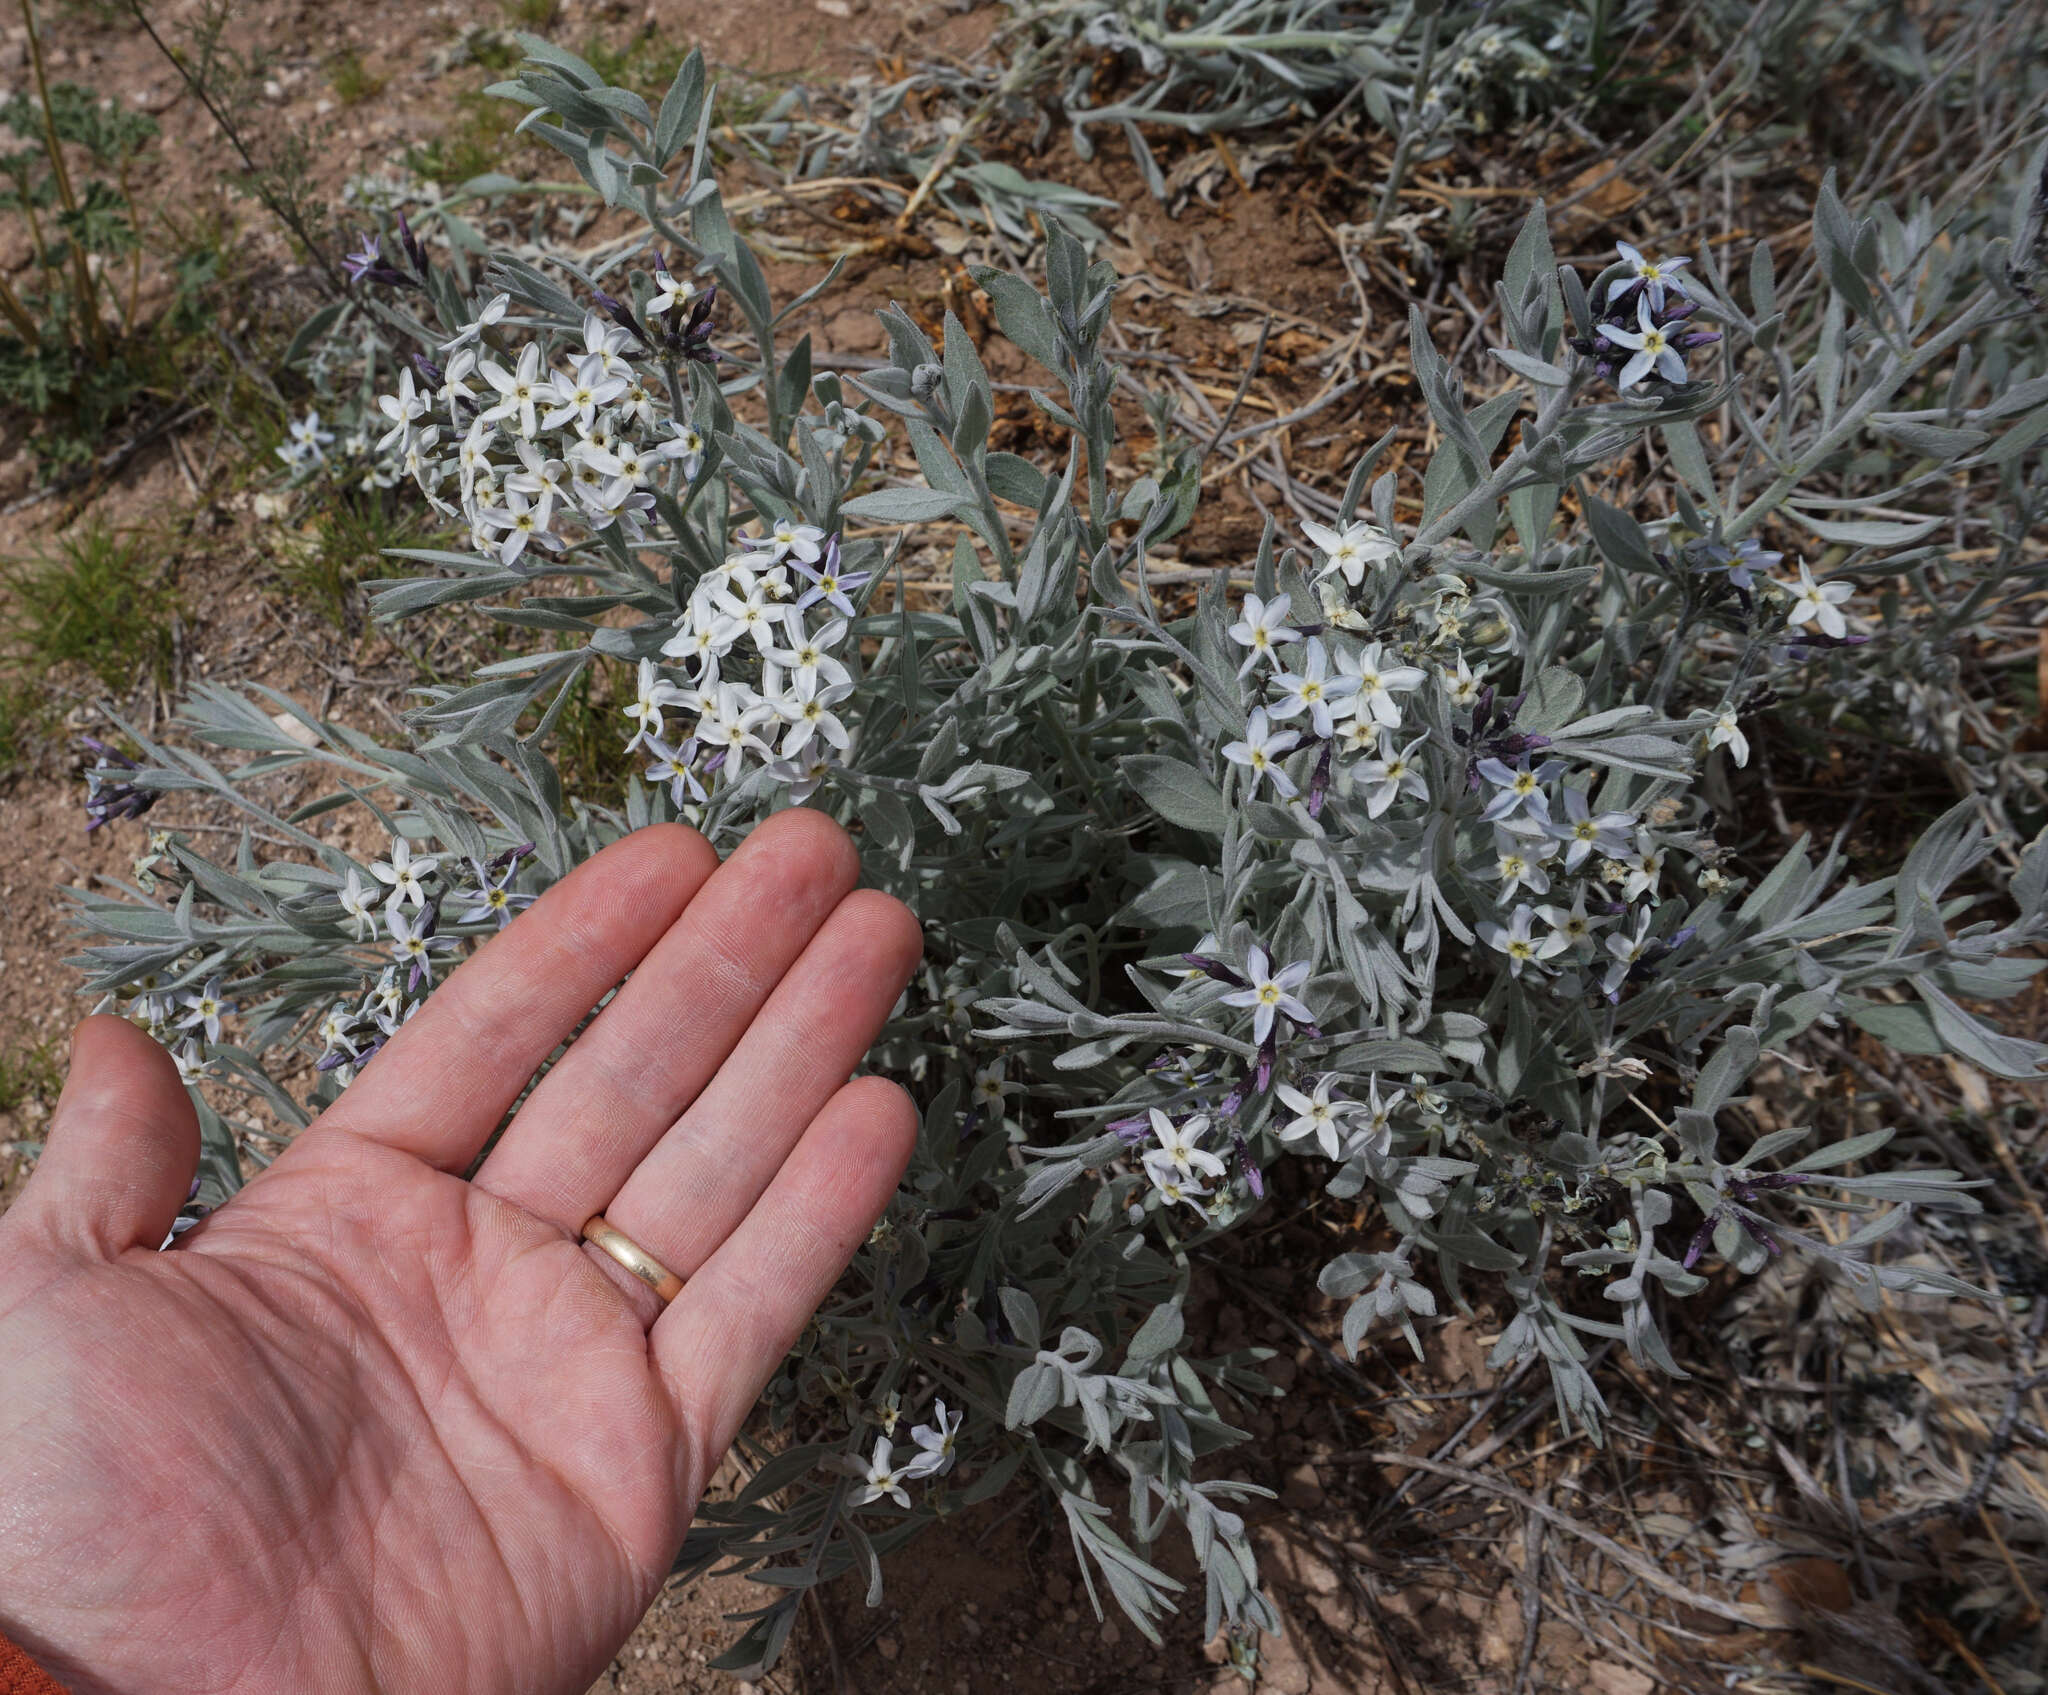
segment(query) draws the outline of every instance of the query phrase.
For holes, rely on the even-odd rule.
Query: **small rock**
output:
[[[847,0],[813,0],[814,9],[822,14],[839,19],[850,19],[853,9]]]
[[[1121,1633],[1117,1625],[1112,1621],[1104,1621],[1099,1633],[1101,1641],[1105,1647],[1115,1648],[1121,1640]]]
[[[1341,1587],[1341,1578],[1336,1570],[1313,1554],[1304,1550],[1298,1553],[1296,1560],[1296,1574],[1303,1587],[1313,1594],[1328,1595],[1336,1593]]]
[[[895,1662],[900,1652],[900,1645],[896,1639],[890,1636],[883,1636],[878,1638],[875,1645],[878,1653],[885,1662]]]
[[[1312,1465],[1304,1463],[1295,1467],[1287,1473],[1281,1493],[1281,1503],[1290,1510],[1301,1512],[1310,1511],[1320,1506],[1325,1498],[1318,1474]]]
[[[1049,1576],[1044,1585],[1044,1592],[1053,1602],[1063,1605],[1072,1598],[1072,1584],[1063,1574],[1055,1573]]]
[[[292,714],[282,712],[270,715],[271,721],[286,738],[308,748],[317,747],[319,743],[319,734]]]

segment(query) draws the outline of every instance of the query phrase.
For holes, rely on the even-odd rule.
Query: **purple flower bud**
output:
[[[643,328],[634,312],[628,304],[601,290],[593,290],[593,297],[601,310],[615,322],[635,336],[643,346],[653,346],[652,340]]]
[[[1772,1257],[1778,1257],[1782,1252],[1781,1246],[1761,1220],[1754,1219],[1747,1214],[1737,1213],[1735,1218],[1750,1239],[1765,1247]]]
[[[1263,1094],[1269,1089],[1276,1064],[1278,1027],[1277,1022],[1269,1031],[1257,1050],[1257,1062],[1255,1074],[1255,1084],[1257,1092]]]
[[[442,385],[444,374],[441,368],[423,354],[415,352],[410,358],[416,372],[430,389],[437,389]]]
[[[714,327],[709,320],[717,299],[717,288],[715,284],[708,287],[693,303],[687,322],[680,331],[671,330],[666,338],[669,351],[684,361],[715,365],[723,356],[709,344]]]
[[[429,272],[427,256],[423,245],[412,230],[402,210],[397,214],[401,243],[412,265],[415,276],[423,282],[427,279]]]
[[[1242,1108],[1245,1097],[1244,1088],[1241,1084],[1232,1088],[1222,1099],[1217,1108],[1218,1116],[1224,1118],[1234,1118]]]
[[[140,788],[119,778],[117,772],[141,770],[139,763],[92,737],[83,737],[82,741],[99,755],[97,762],[85,772],[88,789],[85,806],[88,834],[111,822],[141,817],[153,807],[161,796],[156,790]]]
[[[1190,967],[1201,971],[1209,977],[1239,989],[1244,989],[1249,986],[1244,978],[1222,962],[1211,957],[1192,953],[1184,953],[1182,957]]]
[[[1793,1172],[1771,1173],[1750,1177],[1733,1182],[1731,1186],[1741,1199],[1748,1201],[1758,1192],[1784,1189],[1797,1186],[1809,1180],[1809,1174]]]
[[[1308,798],[1309,815],[1313,819],[1319,818],[1329,786],[1334,749],[1334,740],[1324,740],[1311,780]]]
[[[1143,1112],[1109,1121],[1104,1127],[1115,1134],[1128,1146],[1134,1146],[1143,1141],[1150,1133],[1149,1114]]]
[[[1233,1146],[1240,1174],[1253,1197],[1263,1199],[1265,1192],[1262,1170],[1252,1158],[1248,1143],[1241,1133],[1233,1132]]]
[[[1682,352],[1717,344],[1722,340],[1721,333],[1713,331],[1690,331],[1673,339],[1673,344],[1676,349]]]
[[[1704,1219],[1692,1238],[1682,1262],[1684,1269],[1691,1270],[1711,1241],[1715,1227],[1722,1215],[1721,1210],[1717,1208]]]

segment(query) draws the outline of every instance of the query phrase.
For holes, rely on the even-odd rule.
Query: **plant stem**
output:
[[[133,197],[129,174],[127,153],[123,151],[117,158],[117,174],[119,186],[128,209],[131,227],[136,235],[136,245],[131,256],[131,271],[127,301],[123,313],[123,333],[132,336],[139,307],[139,289],[142,263],[141,220]]]
[[[78,206],[54,120],[41,43],[32,0],[20,0],[33,71],[42,112],[45,144],[59,196],[66,213],[75,217]],[[99,314],[98,290],[76,232],[71,233],[68,245],[78,296],[94,358],[104,365],[107,355],[107,336]]]
[[[1385,187],[1370,230],[1370,236],[1375,239],[1381,236],[1396,204],[1413,148],[1420,131],[1419,112],[1429,93],[1441,20],[1441,12],[1432,12],[1426,19],[1416,78],[1412,86],[1409,104]]]
[[[0,312],[4,314],[22,340],[25,346],[32,349],[39,346],[41,339],[37,327],[10,285],[4,277],[0,277]]]
[[[251,188],[264,205],[295,237],[325,276],[334,294],[350,297],[350,286],[294,209],[280,201],[272,191],[230,117],[219,107],[210,91],[163,38],[143,8],[141,0],[128,0],[129,8],[151,40],[178,73],[190,92],[201,102],[243,163]]]

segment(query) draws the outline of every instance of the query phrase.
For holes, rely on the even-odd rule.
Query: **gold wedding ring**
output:
[[[598,1247],[630,1274],[648,1286],[664,1305],[669,1304],[684,1287],[684,1279],[668,1269],[638,1244],[611,1225],[600,1213],[586,1220],[580,1232],[582,1239]]]

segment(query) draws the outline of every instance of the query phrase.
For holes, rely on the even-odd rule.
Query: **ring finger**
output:
[[[725,1063],[604,1208],[605,1218],[679,1276],[690,1277],[744,1221],[808,1127],[846,1082],[881,1030],[919,958],[922,934],[907,907],[878,891],[860,891],[843,901],[775,990]]]

